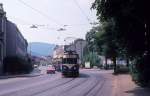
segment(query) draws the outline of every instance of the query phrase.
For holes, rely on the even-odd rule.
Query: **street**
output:
[[[111,71],[102,71],[95,69],[89,70],[91,69],[82,69],[84,70],[80,70],[80,76],[77,78],[68,78],[62,77],[60,73],[52,74],[47,74],[35,77],[28,77],[30,78],[25,77],[19,78],[15,78],[8,80],[0,80],[0,96],[111,96],[113,95],[112,88],[113,90],[112,82]]]

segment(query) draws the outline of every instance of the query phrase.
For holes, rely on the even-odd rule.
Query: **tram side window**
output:
[[[73,61],[74,64],[77,64],[77,58],[74,58]]]

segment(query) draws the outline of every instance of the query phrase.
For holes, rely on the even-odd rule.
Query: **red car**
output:
[[[52,66],[48,66],[47,70],[47,74],[55,74],[55,68]]]

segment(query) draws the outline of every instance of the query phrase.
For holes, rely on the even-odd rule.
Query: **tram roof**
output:
[[[66,55],[67,54],[74,55],[78,55],[76,51],[65,51],[64,54]]]
[[[74,51],[65,51],[63,55],[63,58],[78,58],[78,54]]]

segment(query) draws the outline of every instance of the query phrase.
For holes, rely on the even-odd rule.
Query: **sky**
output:
[[[85,39],[85,34],[91,29],[93,25],[89,24],[97,21],[96,18],[96,12],[95,10],[91,10],[91,4],[95,1],[93,0],[0,0],[0,3],[3,3],[4,10],[6,11],[6,15],[8,19],[9,20],[16,24],[24,37],[26,38],[28,42],[42,42],[56,44],[64,44],[73,40],[76,38],[81,38]],[[32,24],[37,26],[37,28],[31,28]],[[61,31],[57,31],[61,28],[65,29],[67,30]]]

